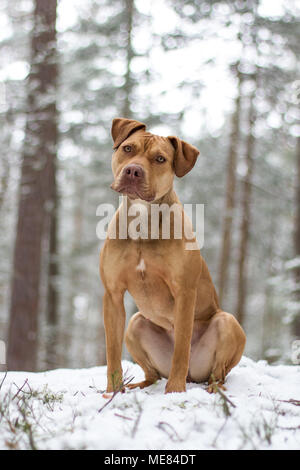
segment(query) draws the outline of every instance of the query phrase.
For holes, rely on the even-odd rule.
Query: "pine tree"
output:
[[[47,198],[50,192],[52,162],[55,157],[56,151],[57,130],[56,123],[56,105],[55,94],[57,73],[55,57],[56,17],[56,0],[35,0],[34,25],[32,33],[31,50],[31,68],[28,80],[28,91],[26,135],[23,157],[19,196],[18,220],[14,256],[8,347],[8,369],[13,370],[36,370],[37,364],[38,327],[39,313],[39,301],[42,243],[45,223],[49,206]]]

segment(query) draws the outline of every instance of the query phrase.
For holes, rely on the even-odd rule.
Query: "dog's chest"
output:
[[[130,275],[128,275],[128,289],[140,311],[145,317],[162,326],[166,327],[173,323],[174,301],[167,284],[165,280],[165,275],[162,264],[161,267],[154,259],[141,254],[138,257],[133,269],[130,270]]]
[[[145,278],[146,270],[146,266],[145,261],[143,257],[140,257],[140,259],[136,267],[136,270],[140,275],[143,281]]]

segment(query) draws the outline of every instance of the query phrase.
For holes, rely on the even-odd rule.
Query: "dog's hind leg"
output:
[[[244,332],[234,316],[222,311],[220,311],[213,316],[208,325],[206,330],[192,346],[191,351],[189,373],[192,381],[199,382],[209,381],[208,393],[216,391],[216,385],[222,388],[225,381],[225,377],[230,371],[240,360],[244,349],[246,338]]]

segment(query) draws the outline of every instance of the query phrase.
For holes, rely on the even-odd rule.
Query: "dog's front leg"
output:
[[[106,342],[107,368],[107,392],[111,392],[123,390],[123,375],[121,363],[122,349],[124,335],[125,321],[126,316],[123,301],[124,293],[111,293],[106,291],[103,298],[103,313],[105,330]]]
[[[182,392],[186,391],[186,380],[188,373],[192,335],[194,320],[194,314],[196,295],[196,290],[191,288],[180,292],[175,298],[175,316],[174,333],[175,341],[171,369],[165,391],[165,393],[178,392]]]

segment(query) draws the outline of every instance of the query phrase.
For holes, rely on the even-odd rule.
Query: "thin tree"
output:
[[[295,215],[294,245],[295,249],[295,253],[296,257],[300,259],[300,138],[298,135],[297,139],[296,154],[296,180]],[[295,274],[295,284],[296,282],[295,294],[297,305],[300,305],[300,261],[294,270]],[[300,338],[300,306],[298,312],[293,322],[293,333],[296,337]]]
[[[236,202],[235,198],[236,192],[236,171],[239,143],[241,122],[241,94],[242,78],[243,76],[239,68],[239,62],[233,66],[233,67],[237,80],[237,95],[235,99],[234,108],[231,121],[231,131],[227,158],[226,177],[226,184],[225,203],[223,221],[222,242],[219,266],[219,272],[218,289],[220,302],[221,306],[224,300],[225,294],[228,284],[228,275],[230,260],[233,219]]]
[[[246,173],[242,182],[241,218],[241,222],[239,232],[238,267],[237,298],[236,316],[239,322],[243,325],[245,313],[246,289],[246,267],[247,263],[249,239],[250,227],[252,183],[255,145],[255,139],[253,131],[256,117],[256,113],[254,101],[257,84],[257,72],[255,72],[253,76],[254,88],[251,94],[250,99],[248,115],[248,127],[245,162],[246,166]]]
[[[276,251],[276,230],[278,221],[277,216],[273,208],[270,208],[270,224],[268,230],[266,253],[266,264],[265,269],[266,275],[266,279],[264,291],[264,306],[262,314],[261,335],[261,349],[260,358],[266,358],[266,352],[272,344],[272,321],[274,310],[274,288],[270,282],[268,282],[274,274],[274,259]]]
[[[31,65],[28,82],[27,116],[19,196],[18,216],[14,257],[8,341],[8,369],[13,370],[37,370],[38,326],[42,241],[49,203],[47,199],[50,192],[51,181],[51,170],[56,153],[57,132],[56,115],[56,102],[55,95],[57,75],[56,55],[56,0],[35,0],[34,9],[34,18],[31,45]]]
[[[10,170],[9,156],[9,152],[3,152],[1,157],[0,172],[0,212],[4,202],[8,187]],[[3,120],[11,126],[12,120],[12,112],[9,108],[3,115],[3,117],[0,113],[0,123],[2,124],[2,136],[4,148],[10,149],[11,137],[11,132],[6,132],[5,124],[1,122]],[[5,132],[3,132],[4,128]],[[0,91],[1,94],[1,88]]]
[[[132,93],[134,85],[134,81],[132,76],[131,67],[132,60],[135,56],[134,51],[132,45],[132,37],[133,21],[135,8],[134,4],[134,0],[124,0],[125,6],[125,16],[124,20],[126,31],[125,50],[126,48],[126,67],[125,82],[123,87],[124,93],[124,100],[122,108],[122,117],[130,118],[132,114],[130,108],[132,96]]]

